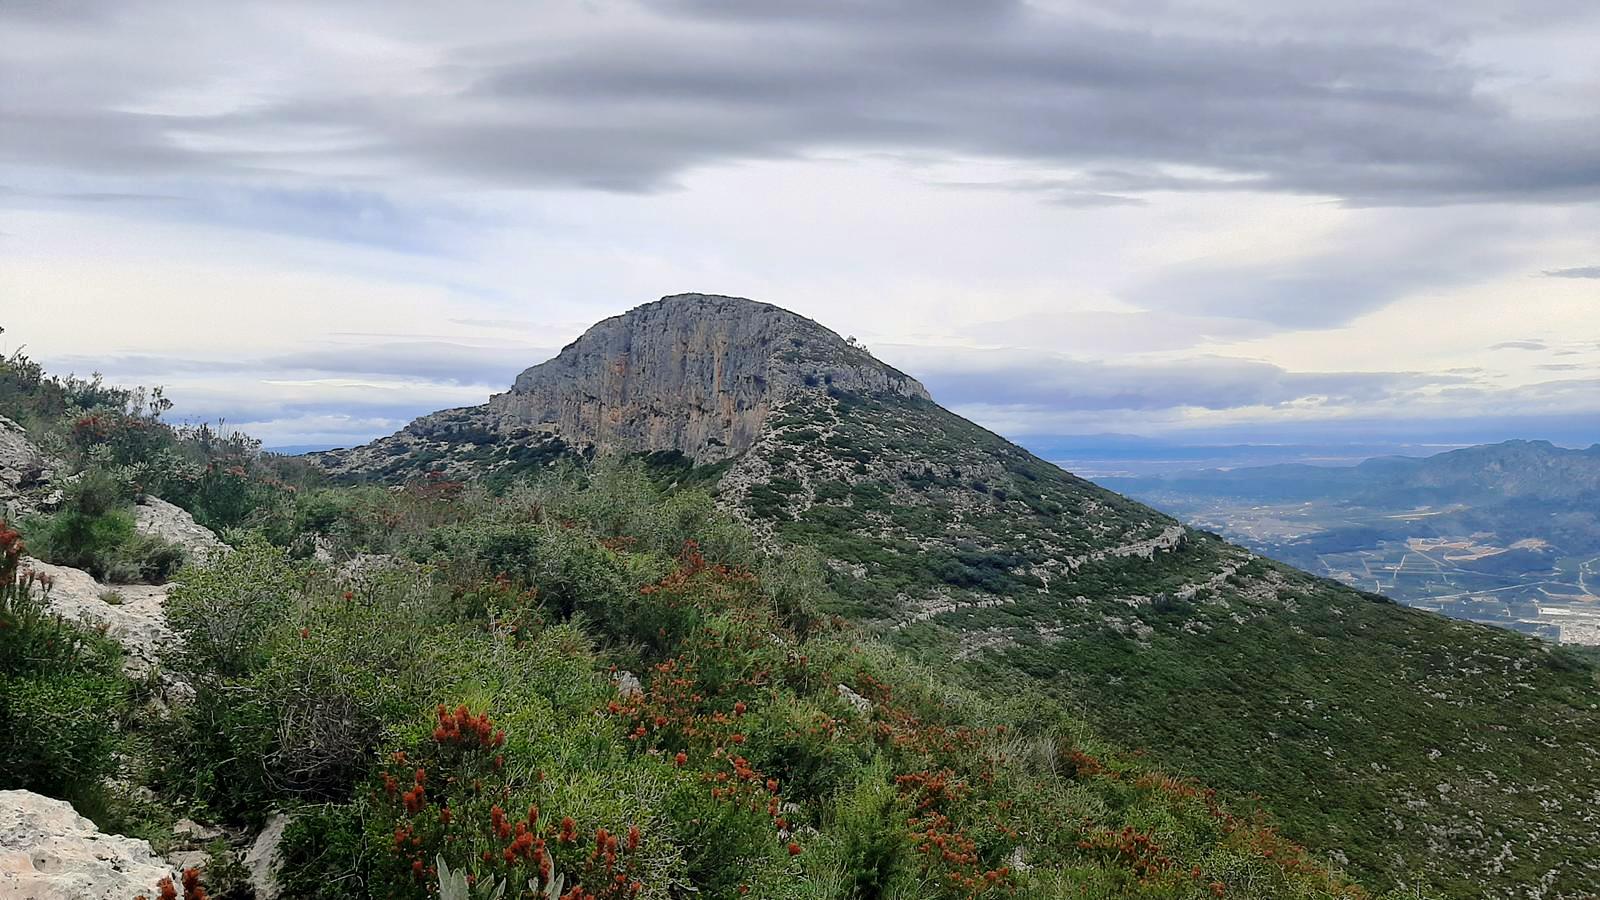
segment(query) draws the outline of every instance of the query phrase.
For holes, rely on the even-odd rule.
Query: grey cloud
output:
[[[1390,389],[1373,398],[1331,399],[1315,417],[1277,416],[1230,416],[1192,417],[1156,404],[1146,408],[1083,408],[1039,403],[1003,405],[975,402],[957,409],[1009,434],[1039,436],[1112,432],[1183,434],[1197,441],[1265,441],[1275,443],[1329,439],[1349,442],[1354,434],[1369,438],[1384,434],[1412,441],[1455,441],[1471,443],[1515,437],[1544,437],[1581,446],[1600,439],[1600,379],[1568,379],[1510,388],[1451,383],[1424,375],[1400,377]],[[1497,436],[1477,438],[1469,435],[1498,432]]]
[[[154,384],[165,376],[257,374],[274,378],[292,378],[302,375],[359,377],[364,376],[410,377],[444,385],[484,385],[499,389],[507,386],[522,370],[554,355],[555,350],[543,348],[468,345],[437,340],[350,344],[310,349],[252,359],[225,360],[133,354],[94,357],[67,355],[51,357],[43,361],[55,372],[99,372],[116,379],[141,379]]]
[[[524,330],[536,325],[535,321],[522,319],[488,318],[452,318],[448,321],[454,324],[480,328],[510,330]]]
[[[221,374],[248,371],[253,367],[242,361],[169,357],[150,354],[116,354],[99,356],[73,355],[44,356],[41,361],[52,373],[86,375],[94,373],[121,378],[147,378],[153,376],[194,373],[201,374]]]
[[[654,0],[651,4],[659,9],[713,19],[737,21],[772,21],[795,24],[887,23],[902,27],[935,24],[985,25],[1007,20],[1025,8],[1021,0],[879,0],[875,3],[856,0],[811,0],[805,3],[793,3],[786,0]]]
[[[1485,219],[1442,222],[1413,210],[1368,213],[1384,217],[1358,225],[1301,257],[1260,261],[1204,259],[1172,266],[1135,280],[1122,291],[1122,297],[1143,308],[1202,316],[1240,318],[1287,328],[1327,328],[1341,325],[1417,291],[1471,283],[1515,266],[1517,248],[1502,224]],[[1453,248],[1450,253],[1439,253],[1441,245]]]
[[[456,384],[483,384],[508,386],[521,371],[554,355],[553,350],[518,347],[484,347],[434,341],[422,342],[402,342],[317,349],[269,357],[263,360],[264,367],[279,370],[305,369],[325,373],[360,375],[367,374],[409,376]]]
[[[1140,198],[1126,195],[1099,191],[1081,181],[1064,179],[1018,179],[1014,180],[983,182],[940,181],[934,184],[939,187],[959,189],[1031,194],[1049,203],[1067,207],[1086,208],[1120,206],[1146,206],[1146,201]]]
[[[1125,352],[1152,352],[1187,349],[1211,340],[1240,340],[1267,335],[1275,330],[1270,326],[1234,317],[1187,315],[1175,312],[1085,310],[1068,313],[1034,313],[973,326],[967,332],[968,337],[983,344],[1047,347],[1058,352],[1109,355]]]
[[[19,201],[51,201],[67,203],[112,204],[127,204],[134,205],[185,202],[187,198],[177,195],[142,192],[92,191],[50,191],[22,188],[0,184],[0,200],[15,203]]]
[[[1546,270],[1543,274],[1548,277],[1576,279],[1600,279],[1600,266],[1585,266],[1550,270]]]
[[[1511,340],[1497,343],[1489,347],[1490,350],[1511,349],[1535,351],[1542,351],[1550,348],[1545,342],[1538,340]]]
[[[102,177],[77,180],[114,187],[123,184],[164,187],[166,191],[101,189],[41,189],[0,185],[0,206],[53,208],[84,203],[157,219],[180,219],[217,225],[376,246],[411,253],[436,253],[451,242],[447,225],[482,224],[486,219],[437,203],[422,207],[403,204],[379,192],[334,186],[326,187],[301,179],[292,187],[253,187],[237,185],[182,183],[162,173],[159,178]]]
[[[1262,361],[1210,356],[1137,364],[1005,351],[970,351],[924,348],[921,352],[901,354],[912,358],[911,371],[924,381],[937,401],[954,406],[1019,406],[1051,411],[1170,410],[1187,407],[1219,411],[1254,406],[1278,407],[1297,402],[1336,403],[1368,402],[1398,396],[1424,387],[1469,382],[1466,377],[1444,374],[1391,372],[1296,373]]]
[[[0,82],[29,86],[0,92],[0,113],[8,123],[0,157],[20,165],[91,172],[391,178],[417,172],[508,186],[587,187],[618,191],[661,191],[687,170],[719,162],[793,157],[835,149],[1002,157],[1051,167],[1119,168],[1126,192],[1035,183],[1046,199],[1083,205],[1129,202],[1128,191],[1215,188],[1173,170],[1205,169],[1263,190],[1330,195],[1352,204],[1400,205],[1509,200],[1590,201],[1600,189],[1600,119],[1586,111],[1532,113],[1516,105],[1516,93],[1483,89],[1493,74],[1460,60],[1449,48],[1493,19],[1411,11],[1404,40],[1377,29],[1293,27],[1292,17],[1256,21],[1225,3],[1208,16],[1169,9],[1161,31],[1151,31],[1141,5],[1105,3],[1045,8],[1012,2],[743,3],[732,0],[663,0],[550,37],[518,37],[514,22],[468,34],[459,11],[449,12],[428,89],[354,91],[320,83],[317,91],[268,96],[250,108],[173,115],[139,105],[162,88],[221,79],[227,44],[173,48],[165,60],[73,58],[70,41],[84,31],[105,38],[115,22],[33,22],[34,37],[65,48],[44,56],[52,70],[74,69],[69,78],[47,79],[30,54],[0,57]],[[405,27],[412,38],[426,33],[426,11],[357,4],[339,15],[341,25],[380,34]],[[247,16],[189,8],[191,17],[223,30],[247,19],[280,26],[280,35],[315,31],[314,11],[262,5]],[[1581,15],[1581,6],[1545,4],[1562,15]]]
[[[1508,388],[1495,388],[1479,385],[1465,385],[1445,388],[1439,392],[1442,398],[1458,406],[1458,411],[1474,405],[1497,414],[1557,414],[1563,412],[1574,414],[1593,415],[1597,410],[1596,398],[1600,396],[1600,377],[1561,379]]]
[[[435,411],[436,407],[424,408],[424,404],[395,402],[390,396],[372,400],[344,399],[322,402],[309,402],[263,398],[240,399],[227,402],[208,400],[186,403],[177,400],[173,412],[165,417],[180,423],[221,420],[243,427],[243,423],[268,422],[301,417],[342,417],[356,419],[374,419],[386,422],[408,422],[421,415]]]

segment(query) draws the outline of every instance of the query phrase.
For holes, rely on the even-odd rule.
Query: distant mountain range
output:
[[[1293,464],[1176,473],[1158,476],[1101,478],[1099,482],[1297,566],[1455,616],[1510,626],[1567,642],[1600,643],[1600,523],[1600,445],[1570,450],[1544,441],[1516,440],[1455,450],[1423,458],[1382,457],[1345,467]]]
[[[1466,442],[1420,444],[1386,440],[1348,441],[1329,440],[1282,443],[1150,437],[1112,433],[1080,435],[1024,435],[1013,438],[1033,452],[1081,476],[1098,481],[1107,478],[1177,474],[1212,469],[1229,469],[1299,463],[1321,466],[1352,465],[1379,456],[1421,456],[1470,445]]]
[[[1515,440],[1471,447],[1424,457],[1378,457],[1347,467],[1292,464],[1181,472],[1167,475],[1100,479],[1107,486],[1146,490],[1158,487],[1187,493],[1283,500],[1353,500],[1416,503],[1499,503],[1520,499],[1572,502],[1600,497],[1600,444],[1584,449],[1565,449],[1545,441]]]
[[[390,438],[307,457],[341,480],[481,479],[492,486],[568,458],[615,452],[641,456],[663,484],[702,484],[764,540],[814,550],[830,571],[839,613],[958,678],[1042,687],[1088,713],[1101,729],[1238,796],[1258,793],[1292,836],[1324,851],[1376,887],[1408,886],[1419,872],[1454,897],[1532,897],[1524,888],[1542,883],[1545,896],[1574,896],[1600,879],[1600,842],[1585,811],[1600,788],[1600,717],[1594,667],[1532,638],[1423,613],[1272,561],[1074,475],[937,405],[921,384],[817,323],[764,303],[709,295],[679,295],[606,319],[484,404],[426,415]]]

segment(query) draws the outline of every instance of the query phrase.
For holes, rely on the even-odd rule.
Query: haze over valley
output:
[[[1381,457],[1348,467],[1295,464],[1098,479],[1101,483],[1156,505],[1198,527],[1212,530],[1292,565],[1422,608],[1465,619],[1499,625],[1561,642],[1600,646],[1600,519],[1597,515],[1596,479],[1600,476],[1600,447],[1565,449],[1543,442],[1520,441],[1466,448],[1423,458]]]

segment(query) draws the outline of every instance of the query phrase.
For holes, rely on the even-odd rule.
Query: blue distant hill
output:
[[[1285,562],[1417,605],[1459,617],[1509,626],[1563,641],[1600,644],[1600,444],[1581,449],[1559,447],[1547,440],[1516,440],[1459,449],[1423,457],[1385,456],[1342,467],[1296,463],[1095,479],[1104,486],[1135,497]]]

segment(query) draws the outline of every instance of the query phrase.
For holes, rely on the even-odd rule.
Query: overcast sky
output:
[[[473,3],[0,0],[0,351],[21,346],[56,369],[166,385],[181,418],[225,418],[276,445],[345,445],[392,431],[423,411],[480,402],[599,319],[671,292],[729,293],[777,303],[862,339],[879,357],[923,379],[943,403],[1014,438],[1117,432],[1201,440],[1399,437],[1419,444],[1443,436],[1600,438],[1600,9],[1596,0],[1346,0],[1107,0],[1075,3],[962,0],[609,0]]]

